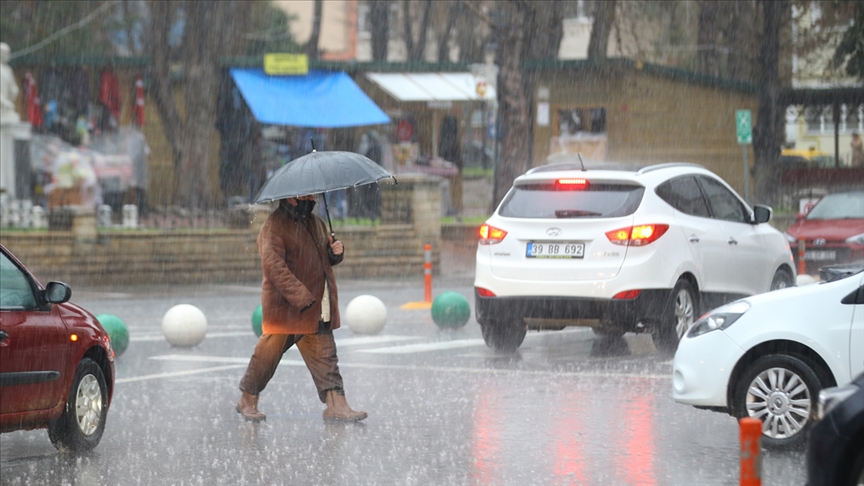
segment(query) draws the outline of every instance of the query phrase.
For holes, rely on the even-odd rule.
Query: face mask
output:
[[[297,200],[297,205],[293,208],[295,213],[296,214],[301,217],[307,217],[311,214],[316,203],[314,200]]]

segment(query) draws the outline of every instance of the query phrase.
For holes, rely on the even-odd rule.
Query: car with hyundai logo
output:
[[[528,329],[560,329],[574,325],[590,326],[601,336],[620,336],[627,332],[651,332],[657,347],[674,352],[679,340],[702,312],[746,296],[795,285],[796,273],[789,245],[781,233],[768,224],[772,214],[771,208],[757,204],[751,209],[725,181],[704,167],[686,163],[670,163],[641,167],[622,164],[585,164],[580,160],[539,166],[518,177],[492,216],[479,229],[475,276],[475,313],[486,344],[497,350],[513,351],[521,345]]]
[[[804,263],[808,272],[814,272],[820,267],[831,264],[855,262],[864,259],[864,190],[831,193],[823,197],[806,213],[798,215],[795,222],[786,230],[785,235],[789,242],[797,262],[799,250],[803,250]],[[803,244],[803,248],[798,247]]]

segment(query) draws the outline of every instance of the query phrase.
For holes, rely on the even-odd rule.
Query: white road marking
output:
[[[417,344],[360,350],[358,351],[364,353],[387,354],[404,354],[428,351],[434,351],[446,349],[451,349],[464,347],[485,345],[484,339],[464,339],[462,340],[446,341],[431,343]]]
[[[206,333],[205,338],[239,337],[253,335],[255,334],[250,331],[246,331],[224,332]],[[164,335],[161,334],[157,335],[130,336],[130,342],[159,341],[165,340]]]
[[[394,342],[423,339],[421,337],[411,336],[381,335],[383,336],[360,336],[335,339],[337,347],[371,344]]]
[[[335,340],[338,347],[364,345],[422,339],[422,337],[386,335],[380,336],[362,336],[342,338]],[[249,331],[217,332],[209,332],[205,334],[205,338],[243,337],[253,335],[250,329]],[[130,341],[134,342],[161,341],[165,339],[163,334],[151,333],[153,332],[142,335],[136,335],[130,336]]]
[[[615,379],[628,379],[671,380],[671,375],[604,372],[567,372],[551,370],[539,370],[533,371],[527,370],[450,367],[364,363],[349,363],[339,362],[340,368],[374,369],[383,369],[413,371],[422,371],[482,375],[509,375],[557,377],[577,377]],[[162,355],[149,358],[157,360],[195,362],[220,363],[233,363],[227,368],[245,366],[249,358],[204,356],[200,355]],[[282,359],[279,364],[293,366],[306,366],[302,360],[292,360]],[[200,372],[215,371],[219,369],[228,369],[223,367],[201,369]],[[191,372],[177,372],[183,374],[191,374]]]
[[[415,344],[361,350],[357,352],[379,354],[406,354],[418,352],[433,351],[485,345],[484,339],[459,339],[461,340],[444,341],[431,343]],[[525,339],[544,338],[551,338],[562,334],[585,333],[585,329],[575,329],[558,331],[554,334],[548,333],[528,333]],[[341,344],[337,339],[337,345]]]
[[[246,364],[235,364],[233,365],[220,366],[214,367],[165,373],[117,379],[115,381],[116,384],[121,384],[125,383],[149,380],[155,379],[170,378],[217,371],[246,367]]]

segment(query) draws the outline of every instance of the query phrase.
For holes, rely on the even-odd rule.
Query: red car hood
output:
[[[828,241],[844,241],[850,237],[864,233],[864,219],[845,219],[823,220],[805,220],[798,221],[787,230],[787,233],[796,239],[804,239],[810,241],[817,238],[823,238]]]

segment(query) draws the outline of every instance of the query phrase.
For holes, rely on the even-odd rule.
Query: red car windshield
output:
[[[806,219],[811,220],[850,219],[864,219],[864,191],[856,192],[841,193],[828,195],[821,199],[807,215]]]

